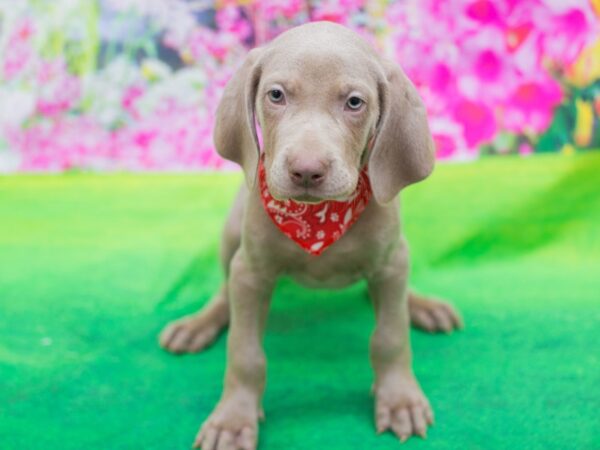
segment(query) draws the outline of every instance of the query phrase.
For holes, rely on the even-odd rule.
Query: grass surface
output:
[[[178,357],[161,352],[155,341],[164,323],[196,309],[219,285],[221,278],[217,256],[220,229],[241,177],[233,174],[164,176],[122,175],[21,176],[0,178],[0,446],[3,450],[48,449],[186,449],[220,394],[225,358],[225,337],[204,354]],[[489,159],[465,165],[440,165],[431,179],[404,192],[403,218],[413,257],[412,283],[418,290],[452,299],[466,317],[466,330],[451,336],[432,336],[412,331],[415,370],[436,412],[437,423],[426,441],[411,439],[403,449],[600,449],[600,338],[600,153],[574,157],[544,156],[522,159]],[[285,279],[277,287],[265,343],[269,362],[267,394],[264,402],[267,420],[261,428],[260,449],[400,449],[392,434],[376,437],[372,423],[371,372],[368,362],[368,339],[374,322],[363,283],[342,291],[308,291]]]

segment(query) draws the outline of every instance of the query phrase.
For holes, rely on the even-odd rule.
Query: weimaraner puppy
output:
[[[222,398],[199,431],[193,446],[206,450],[254,450],[257,445],[259,419],[263,418],[262,397],[265,386],[266,364],[262,343],[272,290],[278,276],[285,274],[311,287],[339,287],[365,278],[375,311],[376,323],[370,344],[370,359],[374,371],[375,423],[378,433],[390,429],[403,442],[412,435],[426,436],[426,429],[433,421],[432,410],[413,373],[408,321],[425,330],[449,332],[462,326],[460,317],[449,305],[407,292],[408,250],[400,231],[397,195],[403,187],[426,178],[433,169],[434,151],[424,106],[416,90],[398,66],[378,56],[368,43],[352,31],[333,23],[317,22],[291,29],[263,47],[252,50],[226,87],[218,110],[214,138],[218,154],[242,166],[247,184],[238,195],[224,230],[221,258],[227,280],[216,295],[197,313],[168,325],[159,337],[162,347],[176,353],[199,351],[208,345],[229,322],[227,365]],[[362,175],[371,183],[360,191],[368,195],[360,213],[322,254],[307,251],[283,232],[275,216],[268,213],[268,206],[298,204],[301,209],[354,199]],[[261,128],[263,140],[261,153],[256,125]]]

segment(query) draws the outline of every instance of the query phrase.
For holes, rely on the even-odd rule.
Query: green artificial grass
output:
[[[55,176],[20,176],[0,178],[0,444],[1,450],[50,449],[186,449],[220,395],[225,358],[224,335],[206,353],[176,357],[159,350],[156,337],[164,323],[196,310],[217,288],[222,279],[217,254],[221,226],[241,178],[239,174],[201,175],[71,175]],[[415,370],[434,408],[437,421],[427,440],[411,439],[403,449],[600,449],[600,175],[600,152],[567,157],[493,158],[462,165],[440,165],[431,179],[403,193],[403,221],[411,246],[413,264],[412,285],[420,291],[451,299],[465,316],[466,330],[452,335],[430,335],[412,331]],[[372,420],[371,371],[368,361],[368,339],[374,322],[364,283],[341,291],[309,291],[283,279],[276,291],[265,342],[268,359],[268,384],[264,403],[267,419],[260,430],[260,449],[398,449],[402,445],[390,434],[376,437]]]

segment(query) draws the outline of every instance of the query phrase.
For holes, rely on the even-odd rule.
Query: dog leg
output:
[[[433,424],[433,412],[412,371],[412,357],[409,334],[409,317],[406,279],[407,269],[406,254],[401,248],[390,258],[392,259],[386,268],[368,280],[369,290],[375,309],[376,325],[371,341],[371,361],[375,374],[375,380],[373,388],[375,399],[375,420],[377,432],[381,433],[389,429],[403,442],[413,435],[425,437],[428,425]]]
[[[266,360],[262,343],[271,294],[274,283],[260,276],[253,271],[240,249],[232,261],[229,287],[231,311],[231,323],[227,345],[227,364],[223,394],[219,402],[210,416],[206,419],[195,440],[194,447],[206,450],[223,449],[232,449],[255,450],[258,437],[258,419],[262,417],[262,409],[261,405],[266,379]]]
[[[455,330],[463,328],[463,322],[461,317],[454,307],[447,303],[439,300],[419,295],[409,290],[408,299],[408,306],[411,324],[416,328],[432,333],[440,332],[449,333]]]

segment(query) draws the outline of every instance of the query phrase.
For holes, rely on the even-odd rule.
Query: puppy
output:
[[[175,353],[198,351],[208,345],[228,322],[230,327],[227,345],[227,365],[222,398],[198,432],[194,445],[205,450],[256,449],[266,368],[262,341],[271,294],[277,277],[285,273],[305,285],[317,287],[341,287],[365,278],[375,311],[376,323],[370,344],[370,358],[374,372],[375,422],[378,433],[389,429],[403,441],[414,435],[425,436],[428,425],[433,422],[433,412],[414,375],[409,338],[409,322],[428,331],[450,331],[461,326],[460,318],[450,305],[409,294],[407,287],[408,251],[400,230],[397,196],[401,188],[426,178],[434,168],[434,150],[423,104],[415,88],[398,66],[379,57],[367,42],[352,31],[330,22],[310,23],[285,32],[268,45],[252,50],[228,84],[218,109],[214,138],[218,154],[242,166],[247,185],[239,192],[224,231],[221,259],[227,280],[214,297],[199,312],[168,325],[159,337],[162,347]],[[261,127],[263,142],[261,155],[256,125]]]

